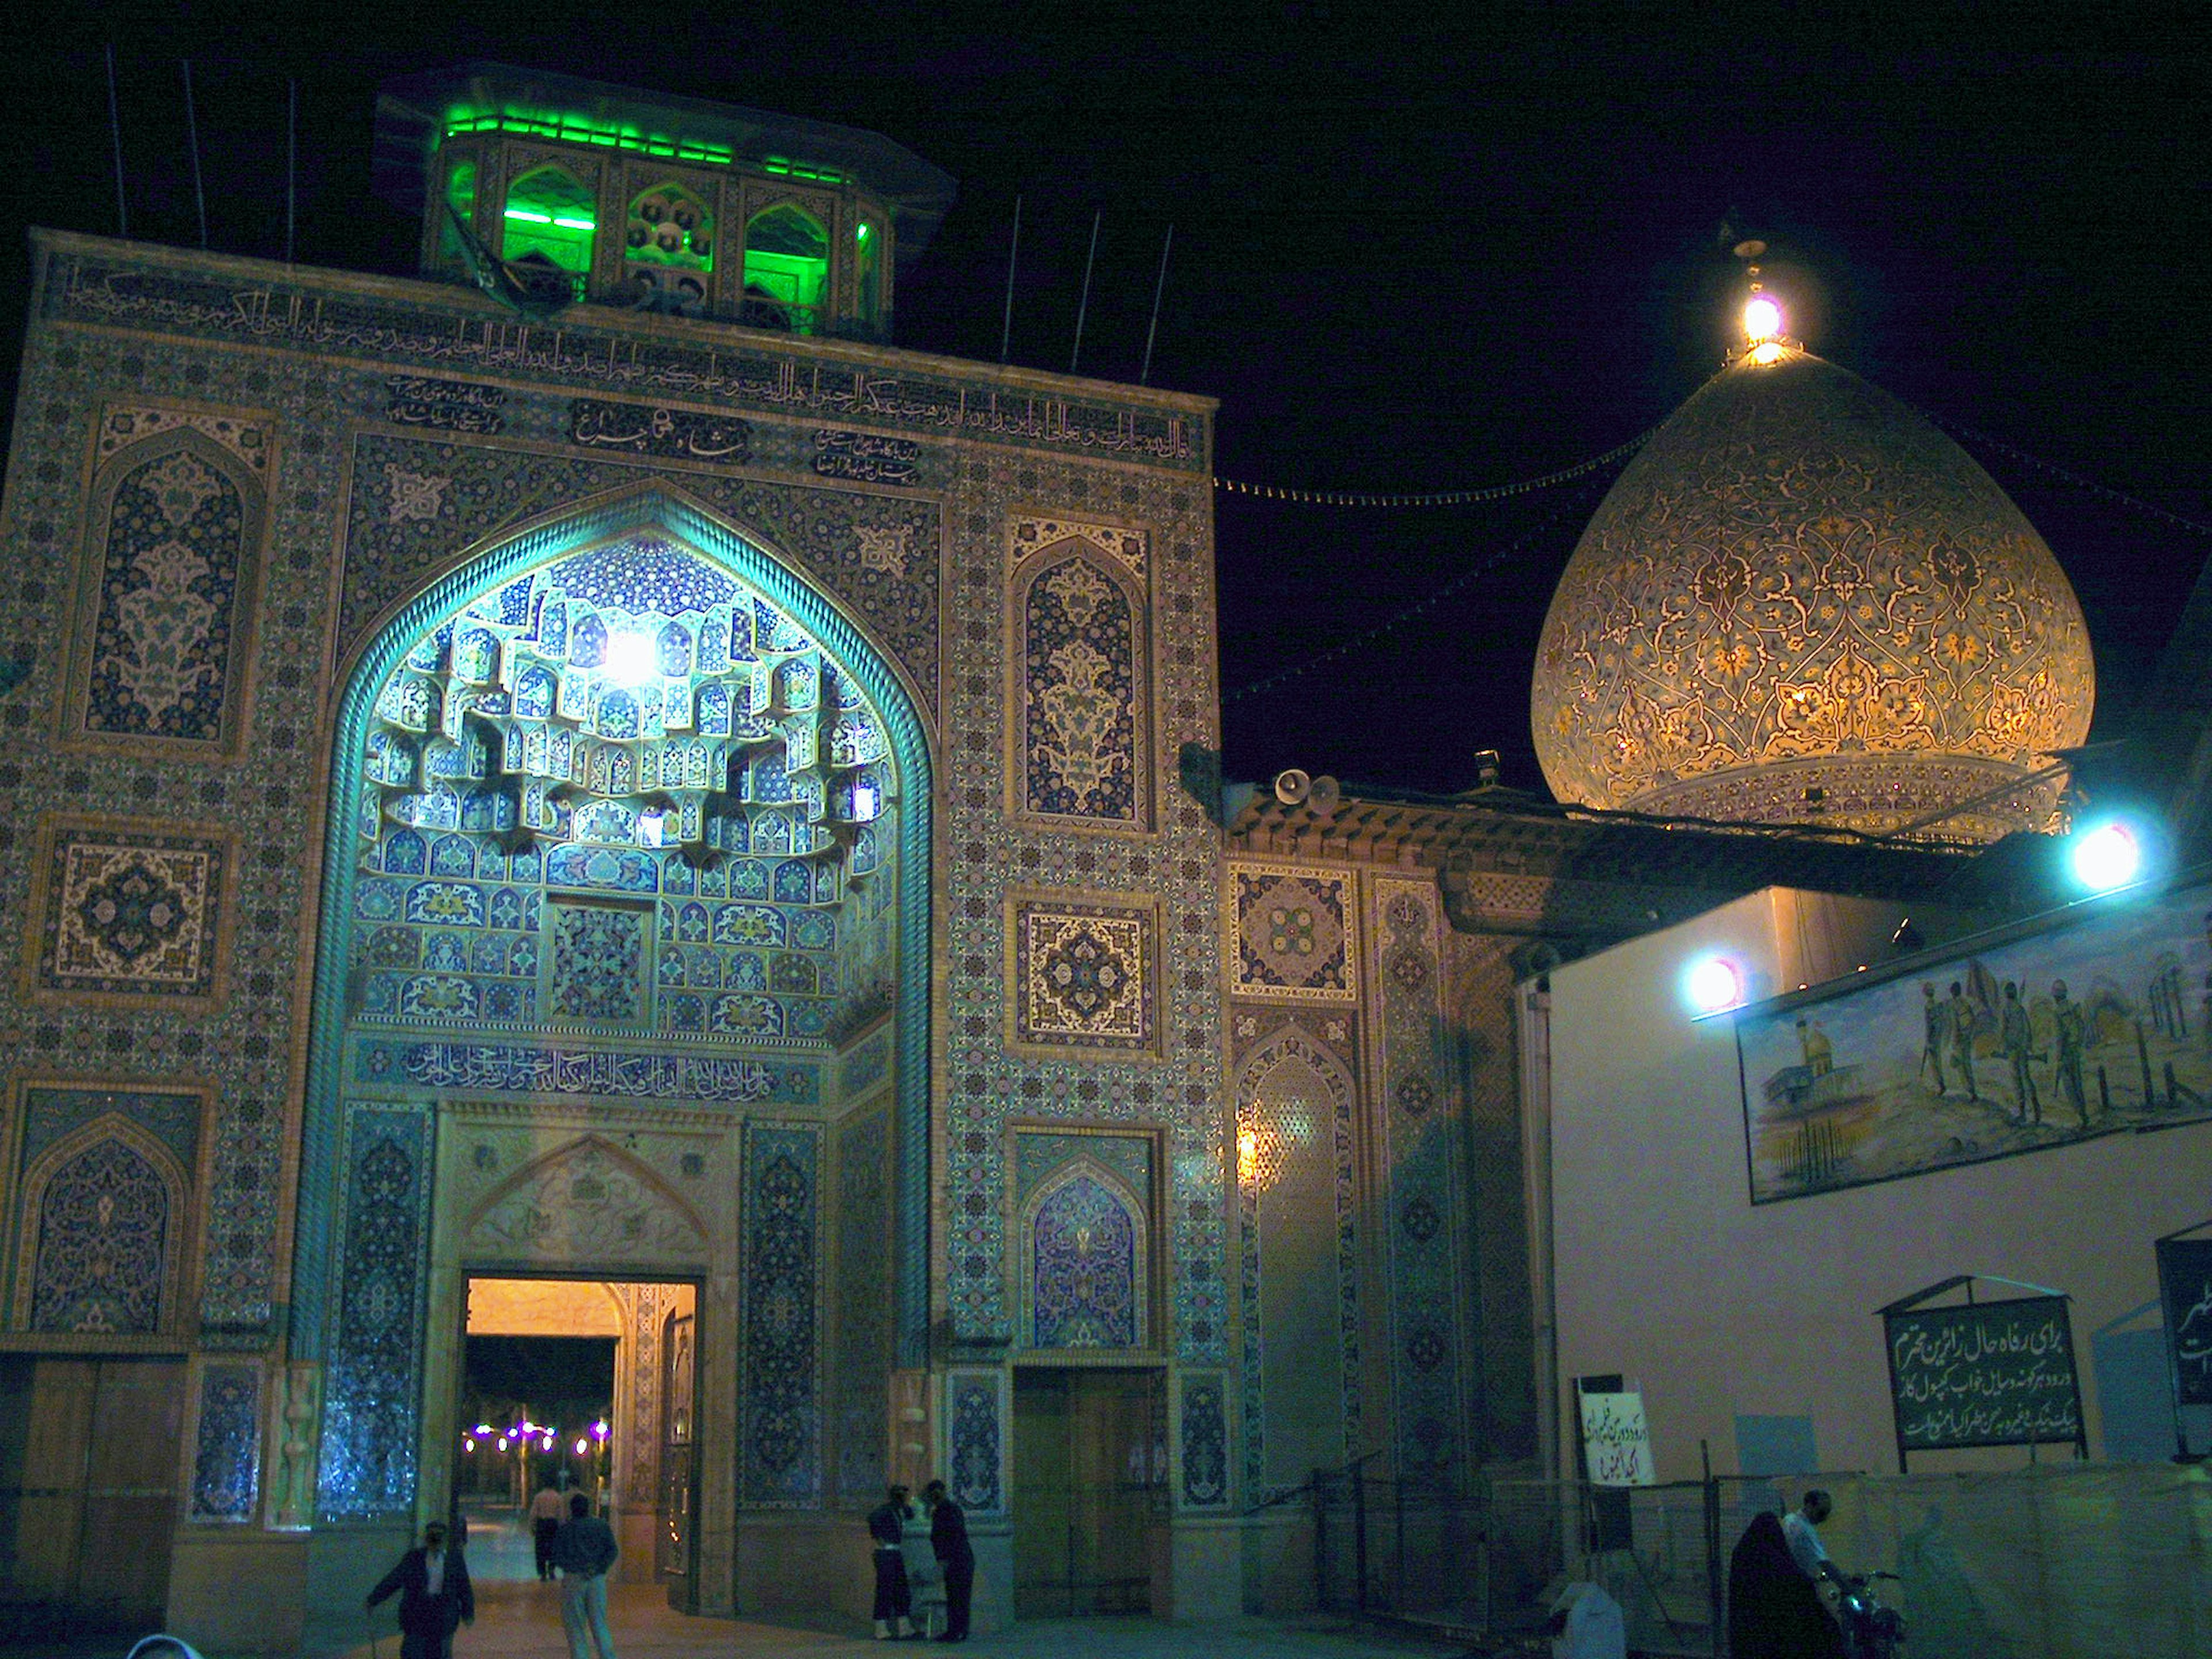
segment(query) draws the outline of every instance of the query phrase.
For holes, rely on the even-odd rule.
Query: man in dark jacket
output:
[[[447,1548],[447,1530],[444,1523],[433,1522],[424,1530],[422,1546],[410,1549],[368,1595],[365,1605],[369,1611],[396,1593],[399,1595],[400,1659],[450,1659],[452,1636],[459,1624],[474,1620],[472,1589],[462,1553]]]
[[[931,1542],[943,1573],[946,1608],[946,1629],[937,1639],[949,1643],[968,1638],[975,1559],[968,1538],[963,1509],[951,1498],[943,1480],[932,1480],[925,1489],[925,1498],[931,1509]]]
[[[615,1650],[606,1618],[605,1576],[619,1553],[611,1528],[605,1521],[590,1514],[590,1500],[580,1492],[570,1495],[570,1517],[556,1534],[551,1552],[553,1563],[562,1573],[562,1618],[573,1659],[589,1659],[594,1644],[599,1659],[615,1659]]]
[[[866,1523],[872,1538],[875,1581],[875,1593],[872,1613],[875,1638],[879,1640],[913,1636],[911,1589],[902,1546],[904,1525],[908,1515],[908,1488],[894,1484],[887,1489],[887,1501],[869,1514]]]

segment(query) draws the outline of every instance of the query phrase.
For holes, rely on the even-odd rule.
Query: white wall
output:
[[[2212,1124],[2130,1134],[1764,1206],[1750,1206],[1737,1053],[1729,1018],[1692,1019],[1679,984],[1686,962],[1723,949],[1751,967],[1761,995],[1849,972],[1856,960],[1882,961],[1899,907],[1771,889],[1554,971],[1550,977],[1549,1158],[1559,1389],[1583,1373],[1622,1371],[1644,1389],[1661,1480],[1695,1478],[1705,1438],[1717,1473],[1736,1470],[1736,1414],[1810,1415],[1824,1468],[1889,1471],[1897,1468],[1879,1306],[1955,1273],[1996,1274],[2069,1291],[2092,1456],[2101,1455],[2102,1433],[2088,1340],[2093,1330],[2156,1296],[2153,1238],[2212,1216]],[[1914,1468],[2018,1468],[2027,1451],[1922,1453]],[[1562,1468],[1572,1471],[1571,1427],[1561,1444]],[[1540,1108],[1547,1079],[1535,1078],[1527,1092]]]

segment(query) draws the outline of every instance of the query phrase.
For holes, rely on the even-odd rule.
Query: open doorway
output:
[[[693,1432],[697,1288],[690,1284],[475,1276],[468,1280],[463,1362],[459,1368],[454,1504],[467,1524],[471,1573],[480,1583],[533,1581],[545,1575],[538,1517],[561,1514],[577,1494],[613,1528],[622,1553],[616,1576],[632,1584],[659,1579],[667,1584],[670,1604],[688,1610],[692,1604],[691,1540],[697,1471]]]
[[[1168,1478],[1163,1374],[1156,1370],[1021,1367],[1015,1373],[1013,1457],[1015,1611],[1018,1619],[1152,1613],[1160,1599],[1158,1566],[1164,1544]]]

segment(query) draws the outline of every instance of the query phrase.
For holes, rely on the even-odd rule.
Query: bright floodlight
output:
[[[1691,964],[1684,981],[1686,995],[1693,1012],[1701,1016],[1717,1014],[1737,1006],[1743,999],[1743,978],[1738,965],[1724,957],[1707,957]]]
[[[620,684],[641,685],[659,673],[659,655],[654,641],[644,634],[624,632],[611,635],[606,645],[605,666],[608,676]]]
[[[2071,854],[2074,874],[2082,885],[2100,893],[2126,885],[2138,876],[2142,862],[2142,848],[2135,834],[2123,823],[2110,821],[2078,836]]]
[[[1756,343],[1778,338],[1782,331],[1784,319],[1780,307],[1773,299],[1762,294],[1753,295],[1747,303],[1743,315],[1744,329],[1748,340]]]

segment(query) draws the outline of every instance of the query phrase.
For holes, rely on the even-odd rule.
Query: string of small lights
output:
[[[2191,519],[2102,483],[1966,425],[1930,414],[1926,418],[1960,438],[1980,446],[2046,474],[2089,494],[2136,513],[2160,520],[2195,535],[2212,538],[2212,526]]]
[[[1451,599],[1483,574],[1550,533],[1568,512],[1589,505],[1589,490],[1577,490],[1559,498],[1540,522],[1504,546],[1490,550],[1446,584],[1382,622],[1297,664],[1224,695],[1223,703],[1235,702],[1295,679],[1363,649]]]
[[[1255,484],[1217,476],[1212,482],[1224,492],[1264,499],[1337,507],[1430,507],[1466,505],[1502,500],[1570,483],[1626,459],[1641,448],[1658,428],[1655,426],[1608,451],[1573,465],[1540,477],[1502,485],[1439,492],[1410,493],[1375,493],[1300,489]]]

